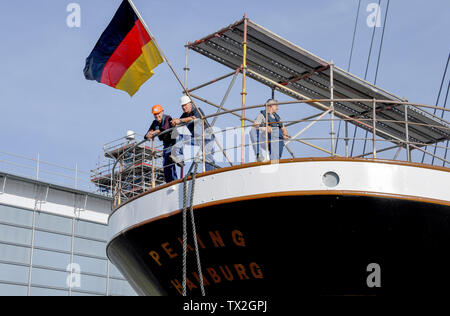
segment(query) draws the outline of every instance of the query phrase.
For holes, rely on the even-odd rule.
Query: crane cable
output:
[[[373,29],[371,41],[368,58],[366,66],[365,74],[364,79],[365,81],[367,78],[368,70],[370,62],[371,53],[373,44],[374,37],[376,30],[376,23],[373,27]],[[352,140],[352,144],[350,156],[354,155],[353,154],[354,147],[357,130],[358,127],[355,125],[353,138]],[[381,0],[379,0],[378,3],[377,11],[376,20],[377,21],[380,11],[380,6]],[[366,134],[367,136],[367,132],[366,130]],[[365,140],[367,137],[366,135]]]
[[[441,82],[441,83],[437,98],[435,105],[437,107],[439,103],[440,96],[442,91],[443,85],[444,84],[447,71],[450,59],[450,53],[449,53],[443,75]],[[425,153],[424,151],[422,158],[421,163],[424,163]],[[433,115],[434,113],[435,115],[437,110],[435,107]],[[446,102],[445,100],[444,108],[445,108]],[[427,146],[425,146],[425,151],[427,148]],[[447,91],[447,96],[448,94],[448,89]],[[442,117],[444,112],[443,110]],[[448,142],[447,145],[448,147]],[[436,151],[436,146],[435,149]],[[434,158],[433,161],[434,163]],[[446,98],[447,100],[447,97]]]
[[[388,0],[386,9],[385,14],[385,19],[384,17],[382,36],[380,42],[380,46],[377,61],[376,72],[375,74],[374,85],[376,85],[378,73],[380,57],[381,55],[382,48],[386,23],[387,18],[388,14],[390,0]],[[368,130],[366,130],[363,149],[363,154],[365,154],[366,143],[367,143]],[[367,63],[366,72],[366,76],[369,64],[370,59],[370,55],[369,53],[369,58]],[[378,4],[380,7],[380,0]],[[378,15],[379,11],[377,14],[378,19]],[[372,40],[373,42],[373,38],[372,36]]]
[[[351,71],[350,70],[353,52],[356,34],[358,22],[361,0],[359,0],[358,5],[357,12],[355,20],[355,24],[353,34],[352,44],[350,53],[349,60],[347,68],[347,72]],[[337,148],[338,143],[339,139],[341,124],[342,120],[339,120],[339,123],[335,148]]]
[[[445,166],[446,160],[448,149],[449,143],[449,139],[447,139],[447,142],[445,148],[445,153],[443,162],[443,166]],[[444,109],[446,108],[448,95],[449,93],[450,83],[450,79],[448,84],[446,96],[444,103]],[[444,112],[446,111],[442,110],[441,118],[443,118],[444,114]],[[435,151],[436,149],[438,147],[435,147]],[[432,164],[434,161],[433,159]]]
[[[353,34],[352,44],[350,53],[348,66],[347,69],[348,73],[350,70],[351,64],[353,52],[355,40],[356,33],[358,22],[359,12],[360,10],[361,0],[359,0],[356,17],[355,22],[355,24]]]
[[[384,38],[385,29],[388,12],[389,8],[390,0],[388,0],[386,9],[385,14],[385,18],[384,18],[382,35],[380,45],[377,62],[375,77],[374,81],[374,85],[376,85],[377,81],[378,72],[380,60]]]

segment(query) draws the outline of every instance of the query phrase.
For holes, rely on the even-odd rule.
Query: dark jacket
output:
[[[159,130],[162,132],[166,130],[171,128],[170,122],[171,124],[172,118],[168,115],[163,115],[163,117],[160,124],[157,120],[153,121],[149,129],[146,134],[150,131],[154,131]],[[164,148],[166,148],[174,145],[176,141],[176,139],[172,139],[172,132],[168,132],[162,135],[158,135],[158,139],[163,142]],[[147,139],[147,136],[145,136],[145,139]]]

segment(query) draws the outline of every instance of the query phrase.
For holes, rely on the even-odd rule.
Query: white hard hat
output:
[[[272,106],[270,105],[278,104],[278,101],[274,99],[268,99],[266,103],[267,106]]]
[[[181,105],[188,104],[186,103],[192,102],[190,98],[188,96],[184,95],[183,95],[180,100],[180,105]]]
[[[129,140],[131,140],[135,139],[135,132],[131,130],[127,130],[125,138]]]

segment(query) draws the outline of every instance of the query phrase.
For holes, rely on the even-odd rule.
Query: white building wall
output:
[[[135,295],[135,293],[120,273],[106,257],[106,245],[108,234],[107,220],[112,201],[107,197],[6,174],[0,172],[0,295],[69,295],[73,296],[84,295]]]

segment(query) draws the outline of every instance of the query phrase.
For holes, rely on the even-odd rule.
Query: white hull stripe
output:
[[[210,175],[198,178],[196,182],[194,201],[194,205],[200,205],[213,202],[242,198],[248,196],[291,192],[306,191],[332,191],[361,192],[399,196],[417,197],[419,199],[429,199],[441,201],[450,204],[450,173],[446,171],[395,164],[354,161],[304,161],[297,162],[249,167]],[[178,183],[143,196],[126,204],[114,212],[109,219],[110,235],[110,240],[122,232],[132,227],[155,218],[167,215],[183,208],[183,183]],[[333,172],[339,176],[339,183],[334,186],[326,186],[334,183],[333,176],[324,181],[324,175],[329,172]]]

